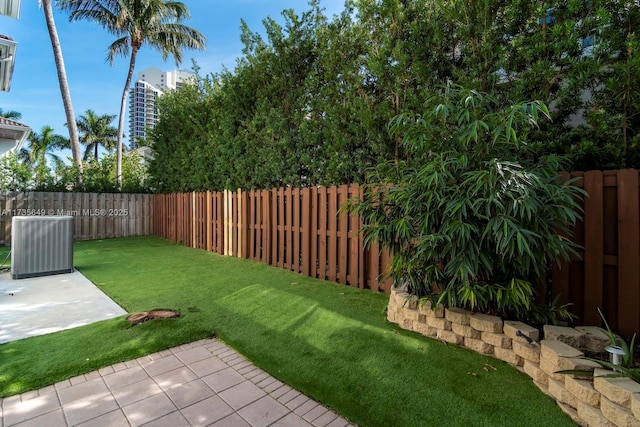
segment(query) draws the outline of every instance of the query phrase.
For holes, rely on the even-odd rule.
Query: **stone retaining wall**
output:
[[[499,317],[471,312],[457,308],[445,309],[440,306],[433,310],[428,302],[423,305],[418,304],[418,298],[392,288],[388,309],[388,320],[398,324],[403,328],[453,344],[463,346],[486,355],[491,355],[516,367],[532,378],[535,385],[554,399],[565,413],[581,426],[640,426],[640,385],[628,378],[603,378],[609,371],[602,369],[597,363],[579,358],[586,353],[602,353],[609,341],[604,331],[597,327],[578,327],[574,328],[546,325],[542,328],[544,337],[540,337],[538,329],[518,321],[504,321]],[[554,373],[566,369],[584,369],[595,370],[594,378]]]

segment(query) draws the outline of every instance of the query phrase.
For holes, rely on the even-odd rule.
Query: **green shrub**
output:
[[[546,106],[540,102],[517,103],[507,107],[489,95],[449,84],[428,101],[429,110],[423,115],[406,114],[395,117],[390,124],[391,136],[400,138],[408,160],[378,168],[375,178],[379,185],[366,187],[364,200],[352,202],[348,208],[362,215],[365,243],[378,241],[393,252],[394,256],[390,272],[396,286],[405,286],[416,296],[436,299],[446,305],[493,313],[541,323],[571,316],[565,307],[539,307],[534,304],[536,283],[545,275],[549,262],[559,262],[577,254],[569,227],[580,219],[581,213],[578,202],[583,193],[569,181],[562,181],[557,174],[563,160],[556,156],[535,159],[526,142],[527,133],[540,119],[550,116]]]

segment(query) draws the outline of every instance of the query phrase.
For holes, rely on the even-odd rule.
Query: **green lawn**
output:
[[[272,375],[329,406],[345,417],[362,426],[472,425],[477,426],[554,426],[573,425],[552,400],[541,393],[527,376],[498,360],[402,330],[386,321],[384,310],[389,296],[313,279],[255,262],[222,256],[176,245],[156,237],[139,237],[75,243],[74,265],[130,313],[162,307],[181,311],[180,319],[156,320],[132,327],[122,317],[78,328],[0,345],[0,397],[20,393],[111,364],[191,341],[215,335]],[[484,370],[486,363],[498,368]]]

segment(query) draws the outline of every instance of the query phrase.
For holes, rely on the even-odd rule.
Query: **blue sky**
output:
[[[16,20],[0,15],[0,34],[9,36],[17,42],[16,61],[10,92],[0,92],[0,106],[4,111],[15,110],[22,113],[21,122],[29,126],[38,134],[44,125],[51,125],[57,133],[67,136],[64,113],[51,46],[42,9],[38,7],[38,0],[22,0],[20,18]],[[88,109],[92,109],[98,114],[118,114],[121,96],[127,72],[128,58],[118,57],[112,68],[105,60],[107,48],[116,38],[101,27],[87,22],[68,23],[68,15],[56,10],[55,18],[64,58],[76,119]],[[203,75],[220,71],[224,65],[230,69],[235,69],[236,59],[242,55],[242,44],[240,40],[240,20],[244,19],[253,31],[263,33],[262,20],[269,16],[282,23],[281,10],[292,8],[299,14],[310,8],[305,0],[183,0],[190,10],[192,17],[186,24],[195,28],[204,34],[207,39],[206,51],[184,51],[183,62],[179,68],[191,69],[191,58],[196,60]],[[160,53],[145,46],[137,57],[134,81],[139,72],[149,67],[155,67],[169,71],[177,68],[173,59],[163,62]],[[344,10],[344,0],[321,0],[326,15],[330,17]],[[117,127],[117,118],[112,124]]]

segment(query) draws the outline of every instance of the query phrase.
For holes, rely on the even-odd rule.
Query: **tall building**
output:
[[[130,89],[129,96],[129,118],[130,124],[129,137],[129,141],[131,148],[138,148],[137,140],[141,138],[145,139],[147,135],[147,131],[155,126],[159,119],[156,100],[167,91],[179,89],[182,83],[194,78],[194,74],[184,70],[175,70],[167,72],[161,70],[157,68],[147,68],[138,74],[138,79]]]

